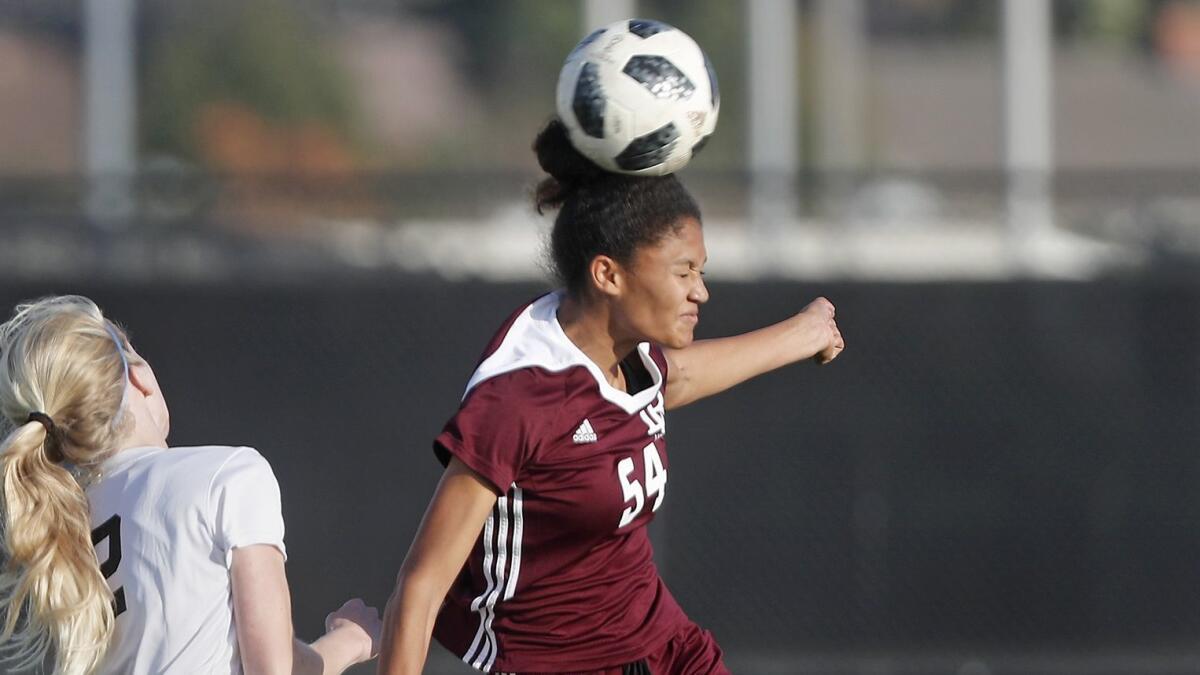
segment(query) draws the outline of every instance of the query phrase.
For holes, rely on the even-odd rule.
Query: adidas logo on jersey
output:
[[[588,419],[585,418],[574,433],[573,438],[573,442],[577,444],[592,443],[597,442],[598,437]]]

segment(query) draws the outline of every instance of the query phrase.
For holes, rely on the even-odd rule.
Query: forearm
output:
[[[437,614],[455,577],[463,566],[497,498],[489,483],[455,457],[445,471],[398,575],[396,586],[385,612],[378,671],[379,675],[420,675],[425,662]]]
[[[424,667],[438,610],[444,595],[407,580],[402,572],[395,591],[385,611],[378,671],[379,675],[419,675]]]
[[[795,316],[773,325],[735,336],[697,341],[681,350],[665,350],[670,366],[666,407],[676,408],[723,391],[749,379],[784,366],[813,357],[825,346],[820,334],[807,334],[802,323]]]

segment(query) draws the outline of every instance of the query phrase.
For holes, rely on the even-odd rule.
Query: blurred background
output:
[[[652,531],[662,575],[693,619],[715,632],[735,673],[1112,673],[1200,673],[1200,169],[1200,2],[1189,0],[383,0],[10,0],[0,4],[0,305],[51,293],[86,293],[125,325],[156,370],[172,404],[175,444],[254,444],[271,460],[283,488],[297,633],[315,639],[326,613],[354,594],[382,607],[440,470],[428,445],[453,411],[483,345],[513,308],[550,287],[541,251],[550,220],[533,213],[529,192],[540,175],[529,144],[554,110],[554,83],[566,52],[596,26],[632,15],[666,21],[693,35],[714,62],[723,98],[717,134],[681,176],[704,208],[712,295],[697,336],[729,335],[784,318],[820,294],[835,301],[849,350],[830,367],[795,366],[671,414],[671,493]],[[471,672],[435,646],[427,673]]]

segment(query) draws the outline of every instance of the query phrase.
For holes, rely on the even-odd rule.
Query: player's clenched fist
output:
[[[825,297],[819,297],[807,305],[796,317],[799,327],[800,340],[804,345],[805,358],[811,358],[819,364],[826,364],[836,358],[844,349],[845,343],[835,320],[836,311],[834,305]]]

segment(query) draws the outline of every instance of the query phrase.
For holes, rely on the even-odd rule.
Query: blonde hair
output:
[[[128,382],[129,345],[121,329],[108,321],[92,301],[77,295],[47,298],[18,306],[12,319],[0,327],[0,422],[9,431],[0,445],[0,535],[0,658],[11,661],[20,669],[42,664],[52,654],[55,675],[85,675],[94,671],[107,650],[114,626],[113,596],[101,572],[92,543],[89,505],[79,479],[108,456],[126,430],[121,416]],[[49,418],[45,424],[33,419],[39,413]]]

